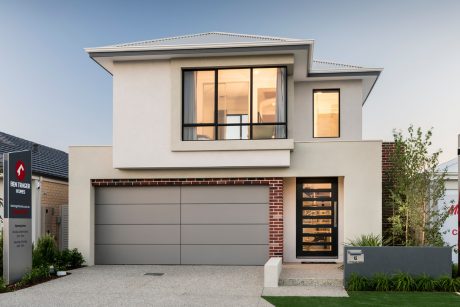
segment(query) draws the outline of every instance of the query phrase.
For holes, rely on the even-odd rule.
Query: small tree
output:
[[[408,129],[408,136],[406,137],[399,131],[394,131],[395,151],[390,155],[391,167],[389,172],[392,187],[390,189],[390,201],[393,208],[393,216],[389,218],[391,226],[388,243],[395,245],[416,246],[430,245],[435,246],[443,246],[444,242],[442,238],[441,228],[448,216],[448,210],[447,206],[440,210],[438,204],[445,194],[445,180],[446,170],[438,171],[438,160],[441,150],[429,154],[429,149],[431,145],[432,129],[423,134],[421,128],[416,129],[411,125]]]

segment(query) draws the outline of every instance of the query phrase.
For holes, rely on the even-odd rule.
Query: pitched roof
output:
[[[32,153],[32,173],[35,175],[41,175],[47,177],[68,180],[68,154],[60,150],[45,146],[1,132],[0,133],[0,156],[4,153],[17,151],[30,150]],[[0,169],[3,169],[3,159],[0,159]]]
[[[206,33],[201,33],[177,36],[154,39],[129,43],[118,44],[102,47],[100,48],[114,48],[137,47],[164,47],[169,46],[174,47],[186,45],[202,45],[237,44],[242,43],[246,44],[251,43],[271,43],[278,42],[276,43],[291,42],[304,42],[304,40],[280,37],[234,33],[222,32],[204,32]]]
[[[363,80],[363,104],[364,104],[383,69],[344,64],[328,61],[313,60],[314,39],[301,39],[221,32],[206,32],[201,33],[127,43],[98,47],[84,48],[91,58],[108,72],[113,75],[114,67],[114,62],[122,58],[128,60],[139,60],[168,59],[184,57],[205,57],[217,55],[221,56],[242,55],[246,54],[255,55],[279,54],[284,53],[294,55],[295,61],[299,63],[299,69],[295,69],[294,77],[296,81],[305,81],[309,78],[342,78],[350,77]]]
[[[110,51],[112,52],[134,50],[149,50],[186,48],[194,48],[219,47],[255,45],[272,45],[311,44],[314,40],[304,39],[299,39],[280,37],[246,34],[223,32],[206,32],[200,33],[148,40],[117,44],[93,48],[84,49],[89,52],[97,52]],[[313,60],[311,64],[311,71],[320,73],[325,72],[342,72],[376,70],[374,68],[345,64],[330,61],[318,60]]]

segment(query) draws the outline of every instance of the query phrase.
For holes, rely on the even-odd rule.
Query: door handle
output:
[[[333,202],[334,208],[334,227],[337,227],[337,201],[335,201]]]

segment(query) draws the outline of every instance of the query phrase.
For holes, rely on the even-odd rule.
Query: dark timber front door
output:
[[[335,258],[338,254],[338,178],[297,178],[296,188],[297,212],[297,225],[296,254],[298,258],[315,258],[328,257]]]

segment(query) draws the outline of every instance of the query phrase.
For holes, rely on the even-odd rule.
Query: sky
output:
[[[441,162],[456,157],[457,139],[460,129],[460,1],[412,0],[400,1],[327,1],[249,1],[175,1],[128,1],[104,0],[52,1],[0,0],[0,131],[67,151],[69,145],[110,145],[112,141],[112,77],[88,57],[82,48],[210,31],[221,31],[298,38],[315,39],[315,58],[343,63],[385,68],[363,109],[363,138],[392,140],[392,129],[406,130],[410,124],[425,129],[433,128],[433,150],[442,148]]]

